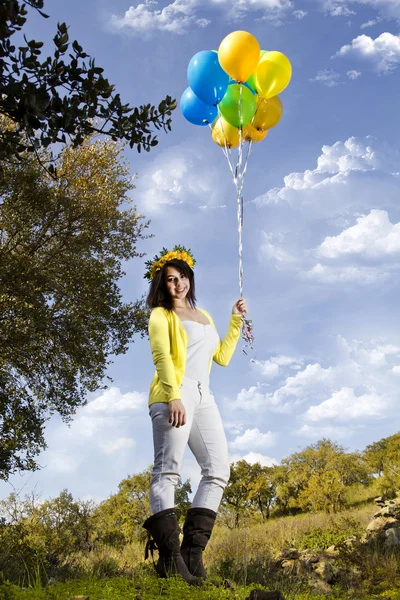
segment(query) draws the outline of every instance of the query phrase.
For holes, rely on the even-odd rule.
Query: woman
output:
[[[209,374],[213,360],[223,366],[228,366],[240,335],[242,315],[248,311],[244,299],[240,299],[234,304],[227,334],[224,340],[220,340],[211,316],[204,310],[196,308],[193,267],[195,262],[190,251],[176,245],[170,253],[164,249],[162,255],[147,263],[148,271],[145,276],[152,281],[147,301],[152,310],[149,322],[149,337],[156,371],[150,388],[149,410],[152,421],[154,448],[154,465],[150,489],[150,505],[152,516],[143,523],[159,549],[158,573],[164,577],[170,573],[181,575],[188,583],[196,583],[199,578],[207,578],[201,556],[211,534],[222,495],[230,474],[227,444],[221,418],[209,385]],[[182,547],[179,542],[179,529],[175,512],[174,491],[179,478],[183,454],[188,444],[201,468],[202,478],[184,523]]]

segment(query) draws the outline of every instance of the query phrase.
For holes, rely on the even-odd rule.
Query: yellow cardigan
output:
[[[149,405],[158,402],[168,402],[174,399],[181,399],[180,386],[184,376],[186,360],[186,353],[188,338],[185,328],[177,314],[162,307],[156,307],[151,312],[148,328],[153,359],[156,369],[150,388]],[[232,314],[227,334],[224,340],[220,342],[209,364],[209,372],[211,368],[212,360],[223,366],[227,366],[231,359],[239,339],[242,320],[241,315]],[[215,329],[215,325],[210,315],[204,309],[198,309],[203,312]]]

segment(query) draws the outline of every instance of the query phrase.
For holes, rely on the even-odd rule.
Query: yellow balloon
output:
[[[247,124],[243,129],[242,136],[243,134],[243,139],[248,142],[252,141],[256,143],[262,141],[266,136],[268,132],[267,130],[257,130],[254,126],[253,124]]]
[[[236,81],[240,83],[244,83],[248,79],[255,69],[260,59],[260,46],[256,38],[251,34],[245,31],[236,31],[227,35],[222,41],[219,47],[218,54],[219,63],[224,70]]]
[[[264,131],[273,128],[281,119],[283,108],[282,102],[278,96],[275,96],[268,99],[259,97],[257,103],[255,115],[252,121],[252,125],[258,130]]]
[[[285,89],[291,79],[292,69],[289,59],[283,53],[276,51],[270,51],[265,53],[259,61],[255,71],[254,77],[257,90],[260,96],[267,99],[278,94]]]
[[[235,127],[229,123],[221,116],[214,122],[212,129],[212,138],[215,143],[222,147],[234,148],[238,146],[240,141],[240,136],[238,128]]]

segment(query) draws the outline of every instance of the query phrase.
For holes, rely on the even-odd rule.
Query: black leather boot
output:
[[[207,579],[207,574],[204,567],[202,559],[202,554],[210,538],[212,530],[214,526],[216,517],[216,512],[203,508],[190,508],[187,513],[186,519],[183,528],[183,539],[181,549],[181,553],[190,573],[200,578]],[[217,585],[219,582],[212,582]]]
[[[167,577],[170,575],[179,575],[189,584],[195,585],[199,583],[199,578],[192,575],[189,571],[181,555],[180,549],[179,530],[176,514],[174,509],[167,509],[153,515],[146,520],[143,526],[149,533],[154,541],[159,553],[159,559],[155,569],[161,577]],[[147,556],[148,547],[154,547],[151,542],[147,542],[145,559]]]

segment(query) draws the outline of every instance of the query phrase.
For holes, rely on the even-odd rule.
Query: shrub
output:
[[[17,595],[17,589],[13,585],[8,582],[0,582],[0,600],[17,600],[18,596]]]
[[[303,549],[315,550],[328,548],[329,546],[342,544],[347,539],[354,536],[358,538],[362,535],[362,529],[358,520],[352,517],[343,516],[336,521],[332,521],[328,527],[315,527],[304,533],[298,541],[298,548]]]

